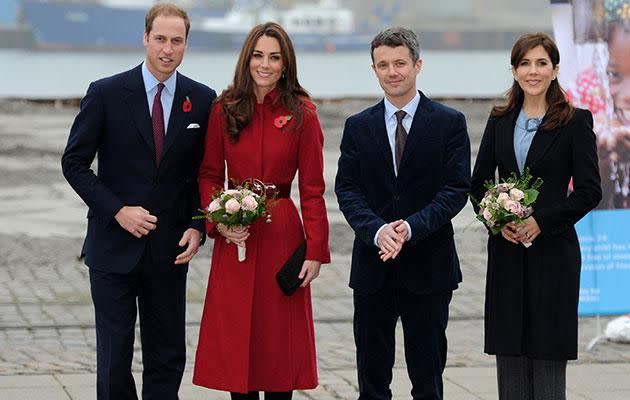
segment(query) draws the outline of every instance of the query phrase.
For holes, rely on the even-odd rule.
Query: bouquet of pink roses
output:
[[[534,179],[530,174],[527,168],[521,177],[517,177],[515,173],[501,183],[496,184],[491,181],[487,181],[484,186],[487,190],[482,200],[478,202],[479,210],[477,218],[485,224],[493,234],[499,233],[503,227],[510,222],[521,223],[533,213],[532,205],[536,200],[539,194],[538,190],[543,182],[541,178]]]
[[[275,189],[275,185],[267,185],[256,179],[249,179],[232,189],[226,189],[219,192],[213,196],[212,200],[206,210],[199,210],[204,214],[193,218],[204,218],[215,224],[222,224],[230,228],[246,227],[250,225],[260,218],[267,217],[266,222],[271,222],[271,217],[269,210],[273,196],[268,195],[271,191]],[[246,248],[238,246],[238,259],[240,263],[246,259]]]

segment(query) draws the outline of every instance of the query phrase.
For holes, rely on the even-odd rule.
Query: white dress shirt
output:
[[[400,110],[404,110],[406,114],[402,121],[403,126],[408,135],[410,131],[414,116],[418,107],[420,99],[420,95],[417,91],[415,97],[403,107],[399,109],[395,106],[386,98],[384,99],[385,113],[384,111],[385,124],[392,157],[393,166],[396,177],[398,173],[395,161],[395,139],[397,123],[397,119],[395,113]],[[374,239],[374,243],[378,248],[378,236],[387,224],[384,224],[376,233]],[[409,236],[406,240],[411,240],[412,233],[411,228],[408,222],[404,221],[403,223],[406,224]]]

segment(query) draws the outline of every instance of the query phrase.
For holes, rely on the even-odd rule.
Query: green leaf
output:
[[[529,189],[524,191],[524,196],[523,203],[527,206],[531,205],[533,203],[537,200],[539,193],[537,190],[533,189]]]

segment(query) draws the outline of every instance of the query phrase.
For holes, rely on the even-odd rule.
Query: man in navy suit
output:
[[[442,373],[445,366],[447,349],[446,331],[449,301],[462,278],[454,243],[451,219],[465,206],[470,186],[470,145],[464,116],[459,112],[431,100],[416,89],[416,78],[421,69],[418,39],[414,32],[404,28],[386,29],[374,38],[371,45],[372,66],[385,95],[383,101],[347,119],[344,130],[335,188],[340,208],[355,233],[350,283],[354,291],[354,327],[360,400],[383,400],[392,398],[390,387],[395,354],[395,327],[399,317],[402,321],[407,368],[412,385],[412,399],[443,399]]]
[[[136,68],[92,83],[81,103],[80,111],[73,124],[62,160],[63,173],[70,184],[89,207],[85,249],[95,313],[97,344],[97,398],[118,400],[138,398],[131,370],[136,318],[139,310],[143,368],[142,399],[177,399],[185,363],[185,292],[188,263],[197,252],[204,234],[204,221],[192,219],[200,206],[196,177],[202,154],[209,110],[216,95],[213,90],[184,76],[176,71],[184,56],[190,24],[188,17],[182,9],[172,4],[157,4],[146,14],[144,40],[146,51],[145,61]],[[96,174],[89,168],[97,154],[99,170]]]

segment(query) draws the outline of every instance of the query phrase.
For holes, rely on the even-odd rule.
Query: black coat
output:
[[[535,135],[528,153],[525,165],[533,176],[543,178],[543,184],[532,215],[542,231],[530,248],[510,243],[499,235],[489,237],[485,313],[485,352],[490,354],[511,355],[525,355],[538,359],[568,360],[577,358],[577,314],[581,261],[580,250],[574,224],[598,204],[601,198],[600,178],[592,116],[588,110],[576,109],[574,116],[565,126],[549,131],[539,130]],[[518,172],[513,144],[514,128],[520,107],[503,117],[489,118],[481,143],[473,172],[471,196],[479,201],[486,191],[483,185],[486,180],[494,180],[497,167],[500,179],[505,179],[513,172]],[[567,190],[573,177],[573,192],[567,196]]]

